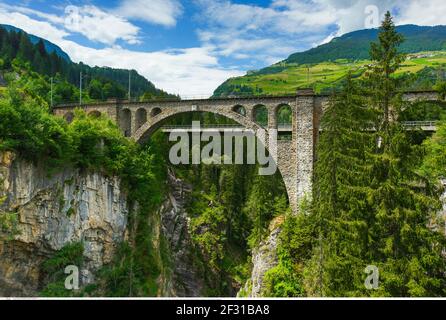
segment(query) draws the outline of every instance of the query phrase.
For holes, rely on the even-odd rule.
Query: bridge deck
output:
[[[206,124],[200,126],[200,130],[204,132],[240,132],[246,130],[243,126],[236,124]],[[420,130],[429,132],[433,132],[437,130],[437,121],[405,121],[401,123],[407,130]],[[167,125],[160,128],[165,133],[173,132],[175,130],[182,130],[192,132],[192,126],[188,125]],[[292,132],[292,124],[278,124],[278,132]]]
[[[209,102],[246,100],[281,99],[285,99],[296,98],[300,96],[312,96],[316,98],[322,98],[327,99],[331,96],[328,94],[316,94],[309,89],[299,89],[297,94],[266,95],[246,95],[238,96],[216,97],[207,97],[203,96],[199,97],[193,97],[177,99],[166,98],[156,99],[143,102],[139,101],[132,101],[116,99],[112,99],[102,102],[84,103],[80,106],[78,102],[70,103],[63,103],[53,107],[54,109],[63,108],[89,107],[100,106],[106,106],[111,104],[124,106],[125,105],[129,106],[134,105],[149,104],[160,104],[185,103],[190,104],[195,102],[199,104]],[[434,91],[427,91],[408,91],[403,93],[407,100],[412,98],[410,97],[423,97],[431,98],[436,100],[438,96],[438,92]]]

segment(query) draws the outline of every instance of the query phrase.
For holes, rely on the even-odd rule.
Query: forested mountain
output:
[[[111,98],[117,98],[122,99],[127,98],[129,75],[129,70],[121,69],[115,69],[107,67],[91,67],[81,62],[77,63],[72,62],[67,54],[58,47],[48,41],[29,34],[17,28],[10,26],[0,25],[0,58],[2,61],[2,68],[6,69],[10,68],[13,61],[17,60],[23,63],[29,63],[30,68],[34,71],[49,77],[56,77],[58,82],[65,81],[75,87],[79,86],[80,75],[81,71],[83,75],[83,88],[88,95],[84,100],[105,100]],[[157,88],[153,84],[134,70],[131,70],[131,77],[132,87],[131,96],[138,99],[143,96],[146,98],[160,97],[164,97],[177,98]],[[63,101],[57,102],[68,102],[73,101],[78,97],[74,94],[69,95],[65,95]],[[74,91],[73,87],[70,91]]]
[[[362,60],[370,58],[369,52],[370,42],[377,40],[379,29],[367,29],[352,32],[339,37],[335,38],[330,42],[304,52],[292,54],[285,62],[288,63],[309,64],[327,61],[334,61],[339,59]],[[438,51],[446,49],[446,26],[437,26],[433,27],[410,25],[403,25],[396,28],[399,33],[403,35],[405,41],[401,46],[400,51],[404,53],[415,53],[423,51]]]
[[[375,29],[368,29],[353,32],[334,39],[330,42],[307,51],[293,54],[287,59],[260,70],[248,72],[245,76],[229,79],[215,90],[214,96],[247,95],[274,94],[272,95],[292,94],[299,88],[312,88],[319,93],[328,93],[334,88],[339,88],[343,79],[348,72],[353,72],[355,77],[360,77],[370,63],[369,56],[370,42],[377,41],[379,31]],[[427,27],[412,25],[397,26],[397,31],[405,37],[405,42],[401,45],[400,52],[408,54],[408,60],[403,64],[398,72],[397,76],[402,75],[406,77],[412,77],[413,82],[408,89],[421,90],[431,90],[436,83],[439,76],[443,81],[443,70],[446,63],[446,26]]]
[[[37,44],[40,40],[43,40],[44,45],[47,52],[50,54],[54,52],[60,57],[66,60],[67,61],[71,61],[69,55],[65,52],[58,46],[51,42],[45,39],[29,34],[28,35],[28,36],[30,40],[33,44]],[[15,32],[17,33],[22,32],[24,31],[16,27],[10,25],[0,24],[0,28],[2,28],[8,31],[9,32]]]

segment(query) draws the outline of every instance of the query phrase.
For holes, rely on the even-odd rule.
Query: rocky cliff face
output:
[[[68,168],[50,176],[43,166],[31,164],[15,158],[11,153],[2,153],[0,157],[0,198],[5,199],[0,208],[0,213],[11,212],[17,215],[17,233],[10,242],[0,239],[0,296],[35,296],[42,285],[41,263],[56,251],[70,243],[83,241],[84,245],[85,263],[81,272],[81,284],[94,282],[94,272],[112,260],[116,245],[125,239],[128,208],[125,194],[120,188],[119,178],[108,178],[98,174],[83,174],[76,170]]]
[[[106,177],[96,173],[86,174],[70,167],[50,175],[43,165],[35,165],[16,158],[10,153],[1,153],[0,158],[0,215],[11,214],[17,217],[16,227],[17,233],[10,239],[0,233],[0,296],[36,296],[45,284],[45,276],[42,270],[42,263],[56,252],[71,243],[80,242],[84,243],[84,263],[81,272],[81,286],[95,282],[95,272],[112,261],[117,245],[128,238],[128,221],[129,207],[126,194],[121,190],[119,177]],[[187,296],[194,297],[202,295],[204,286],[202,278],[194,265],[193,247],[190,237],[188,220],[184,205],[192,188],[169,172],[169,193],[156,214],[152,215],[147,223],[151,226],[154,248],[161,251],[160,242],[162,237],[167,240],[171,259],[171,267],[160,275],[158,296]]]
[[[126,193],[121,190],[119,177],[106,177],[97,173],[84,173],[70,167],[50,175],[43,165],[35,165],[14,157],[12,153],[1,153],[0,158],[0,216],[10,212],[17,217],[16,228],[18,232],[10,239],[2,238],[0,222],[0,296],[36,296],[45,284],[45,275],[42,269],[42,263],[69,243],[80,242],[84,243],[84,263],[81,272],[81,284],[93,283],[95,279],[95,272],[112,261],[117,245],[128,238],[127,226],[129,210]],[[188,197],[191,191],[191,186],[178,179],[170,171],[169,176],[169,192],[157,214],[152,215],[148,222],[151,226],[155,248],[161,250],[160,245],[161,237],[167,240],[171,264],[159,279],[159,296],[199,297],[206,294],[206,285],[202,271],[198,265],[189,228],[189,220],[185,206]],[[261,295],[264,273],[277,264],[276,249],[280,228],[278,223],[271,223],[269,238],[264,240],[253,253],[253,266],[252,275],[244,290],[248,296],[257,297]]]
[[[189,221],[185,207],[187,198],[192,190],[191,186],[181,180],[176,178],[173,172],[169,171],[168,179],[170,189],[169,194],[161,209],[162,232],[168,241],[171,252],[172,266],[170,283],[167,290],[164,293],[165,296],[188,297],[199,297],[203,295],[204,285],[202,276],[196,268],[192,242],[189,229]]]
[[[250,278],[242,289],[238,294],[238,296],[256,297],[262,297],[262,293],[264,288],[263,280],[264,282],[265,273],[276,266],[278,262],[277,253],[277,249],[279,240],[279,236],[282,229],[280,227],[283,222],[284,216],[279,216],[271,221],[269,228],[269,236],[260,243],[252,252],[252,262],[253,266]]]

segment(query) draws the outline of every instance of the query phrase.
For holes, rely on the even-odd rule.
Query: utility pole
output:
[[[82,106],[82,79],[83,75],[82,74],[82,70],[80,73],[80,91],[79,102],[79,106]]]
[[[53,109],[53,77],[51,77],[50,80],[51,87],[50,94],[50,101],[51,109]]]
[[[131,70],[129,70],[128,88],[128,99],[130,103],[131,100]]]
[[[311,67],[307,66],[307,79],[308,87],[310,84],[310,68]]]

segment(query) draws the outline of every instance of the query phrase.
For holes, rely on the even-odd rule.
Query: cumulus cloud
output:
[[[69,33],[59,28],[54,27],[53,25],[47,22],[33,19],[19,12],[10,12],[5,10],[4,8],[0,7],[0,23],[12,25],[21,28],[26,31],[30,33],[49,40],[55,43],[62,41]]]
[[[182,6],[178,0],[125,0],[113,11],[117,14],[125,17],[129,19],[138,19],[147,22],[171,27],[175,25],[177,17],[182,14]]]
[[[231,77],[242,75],[241,71],[224,69],[219,66],[217,58],[213,55],[212,48],[192,48],[153,52],[140,52],[117,48],[94,49],[81,46],[71,41],[64,41],[60,46],[65,50],[70,53],[75,61],[87,61],[90,65],[107,66],[118,68],[134,69],[151,81],[158,87],[163,89],[171,93],[179,94],[183,97],[198,96],[210,96],[217,86],[226,80]]]
[[[114,8],[101,8],[91,5],[77,6],[60,15],[46,13],[23,6],[13,6],[0,3],[0,22],[17,26],[28,32],[47,39],[57,44],[71,56],[74,61],[82,61],[91,65],[136,69],[159,87],[182,96],[206,93],[210,95],[215,88],[229,77],[240,75],[242,69],[268,65],[285,58],[290,54],[329,41],[334,37],[356,30],[378,25],[384,13],[388,10],[393,12],[397,24],[414,24],[429,25],[446,24],[446,3],[442,0],[410,0],[270,0],[269,5],[243,4],[228,0],[192,0],[196,14],[187,21],[194,24],[201,47],[150,52],[133,51],[118,46],[119,41],[130,44],[139,44],[139,28],[131,22],[136,20],[165,27],[173,27],[184,10],[179,0],[120,0]],[[67,39],[76,32],[93,41],[103,43],[106,47],[102,49],[89,48]],[[232,66],[224,68],[220,61],[225,61]]]
[[[10,21],[10,24],[17,25],[25,25],[33,28],[34,34],[47,38],[55,38],[50,32],[55,32],[55,36],[62,37],[72,33],[78,33],[83,35],[89,40],[107,45],[114,45],[118,40],[122,40],[127,43],[132,44],[136,44],[140,43],[138,38],[139,28],[135,26],[123,18],[109,13],[94,6],[89,5],[83,6],[67,6],[61,15],[50,14],[20,6],[13,6],[5,4],[0,4],[0,12],[3,16],[2,21]],[[40,24],[43,30],[36,26]],[[8,17],[11,13],[12,17]]]
[[[268,8],[256,5],[234,3],[228,0],[195,0],[202,11],[201,15],[206,27],[198,31],[199,39],[207,45],[215,46],[217,53],[223,56],[243,59],[248,56],[262,63],[276,62],[294,52],[305,49],[310,45],[321,42],[326,36],[332,32],[331,28],[337,21],[332,9],[327,10],[328,6],[322,3],[284,0],[273,0]]]
[[[243,58],[247,56],[264,62],[271,61],[276,57],[284,58],[288,54],[328,42],[334,38],[349,32],[365,28],[378,27],[386,11],[391,11],[395,17],[395,23],[402,24],[437,25],[446,23],[446,2],[442,0],[433,0],[429,1],[421,0],[310,0],[272,0],[268,6],[263,6],[252,4],[241,4],[228,0],[194,0],[202,9],[202,15],[207,23],[198,32],[199,37],[203,43],[215,46],[221,56],[231,56],[235,58]]]
[[[397,18],[397,22],[401,24],[415,24],[431,26],[438,25],[446,25],[446,2],[443,0],[434,0],[426,1],[416,0],[414,1],[408,1],[401,4],[402,10],[401,8],[400,13]]]
[[[210,96],[215,88],[228,78],[241,75],[241,71],[222,68],[219,64],[212,47],[202,47],[151,52],[133,51],[116,46],[112,46],[101,49],[86,47],[66,38],[71,34],[66,30],[61,29],[51,22],[38,20],[12,9],[0,5],[0,23],[13,25],[22,29],[29,33],[46,39],[58,45],[69,54],[73,61],[86,63],[93,66],[106,66],[118,68],[134,69],[151,81],[158,87],[172,93],[179,94],[184,97],[201,95]]]
[[[114,45],[119,38],[130,44],[136,44],[140,43],[136,35],[139,33],[139,28],[122,18],[108,13],[94,6],[88,5],[83,7],[68,6],[65,11],[66,15],[64,21],[64,27],[71,32],[77,32],[83,35],[90,40],[110,45]]]

